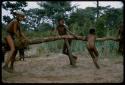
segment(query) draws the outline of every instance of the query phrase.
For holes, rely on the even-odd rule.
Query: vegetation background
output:
[[[85,36],[87,35],[90,28],[95,27],[96,29],[96,33],[97,37],[102,37],[109,36],[118,37],[118,28],[121,22],[122,24],[123,20],[123,7],[121,8],[113,8],[109,6],[104,7],[100,6],[97,0],[97,7],[88,7],[84,9],[79,8],[76,6],[71,6],[71,1],[47,1],[40,2],[36,3],[41,7],[39,8],[31,8],[27,10],[25,10],[25,7],[27,7],[27,2],[22,1],[13,3],[9,1],[6,1],[2,3],[2,8],[10,12],[12,16],[14,10],[20,10],[24,11],[27,17],[27,19],[21,24],[23,32],[25,32],[26,36],[30,39],[36,38],[40,38],[49,36],[58,35],[54,30],[55,30],[57,23],[57,19],[64,16],[66,23],[71,31],[78,35]],[[113,41],[99,41],[95,43],[100,55],[105,55],[109,56],[114,55],[118,55],[118,51],[117,53],[118,47],[118,43]],[[43,44],[42,43],[39,49],[39,52],[45,51],[44,52],[62,52],[63,40],[58,40],[60,41],[48,42]],[[72,51],[75,52],[82,52],[86,50],[86,42],[80,41],[75,41],[75,39],[72,43]],[[13,19],[8,14],[8,16],[4,16],[2,17],[4,22],[2,22],[2,39],[4,39],[5,35],[6,27],[8,23]]]

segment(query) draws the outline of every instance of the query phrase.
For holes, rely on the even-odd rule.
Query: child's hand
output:
[[[29,39],[25,37],[26,38],[21,39],[21,42],[25,44],[25,43],[29,43],[31,41]]]
[[[77,38],[78,38],[77,35],[73,34],[74,37]]]
[[[27,38],[25,38],[24,41],[25,43],[29,43],[31,41]]]

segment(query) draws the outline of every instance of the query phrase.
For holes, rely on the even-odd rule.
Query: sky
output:
[[[96,7],[96,1],[72,1],[71,4],[71,6],[76,5],[78,5],[78,8],[86,9],[84,8],[89,7]],[[103,7],[110,5],[110,6],[115,8],[119,8],[123,7],[123,3],[120,1],[99,1],[99,6],[105,6]],[[28,5],[25,9],[35,8],[39,8],[39,4],[38,6],[36,1],[28,1]],[[5,11],[7,10],[2,9],[2,16],[5,15],[10,15],[9,12]],[[12,16],[11,15],[11,17],[12,17]]]
[[[76,1],[72,2],[73,5],[76,4],[80,5],[78,7],[78,8],[82,8],[85,9],[87,7],[96,7],[97,2],[95,1],[81,1],[75,2]],[[121,8],[123,5],[123,3],[119,1],[99,1],[99,6],[105,6],[103,7],[110,5],[112,7],[117,8]]]
[[[71,3],[72,7],[74,5],[78,5],[78,8],[82,8],[85,9],[87,7],[96,7],[96,1],[72,1]],[[112,7],[117,8],[121,8],[123,5],[124,4],[120,1],[99,1],[99,5],[102,6],[106,6],[110,5]],[[32,7],[33,8],[38,8],[39,6],[38,7],[37,2],[33,2],[32,1],[28,2],[28,7],[25,9],[28,9]]]

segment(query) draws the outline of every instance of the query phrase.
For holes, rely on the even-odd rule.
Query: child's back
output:
[[[95,31],[94,29],[90,29],[90,32],[88,36],[87,37],[87,47],[88,49],[92,49],[95,48],[95,42],[96,38]]]

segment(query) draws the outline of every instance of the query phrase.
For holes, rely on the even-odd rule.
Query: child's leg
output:
[[[91,55],[92,59],[96,58],[95,57],[92,50],[90,49],[88,49],[89,54]]]
[[[23,58],[24,61],[24,49],[20,49],[19,52],[20,59],[18,60],[21,60]]]
[[[76,63],[75,57],[74,59],[73,56],[71,52],[71,47],[70,49],[71,41],[69,44],[69,40],[65,39],[66,47],[68,56],[69,56],[70,63],[71,65],[75,65]]]
[[[24,47],[22,50],[22,56],[24,62]]]
[[[8,69],[8,65],[10,61],[11,55],[12,57],[15,50],[14,42],[11,36],[9,34],[6,39],[7,43],[10,48],[10,49],[6,62],[5,60],[5,65],[2,67],[6,69],[7,67]]]
[[[2,47],[2,54],[1,61],[3,64],[5,57],[5,52],[6,54],[5,47]]]
[[[63,54],[66,54],[67,56],[67,50],[66,41],[64,39],[63,50]]]
[[[69,46],[71,47],[72,40],[68,40]],[[72,57],[76,60],[77,60],[77,56],[72,55]],[[66,45],[67,51],[68,55],[69,53],[69,51],[67,46]]]
[[[97,58],[95,56],[93,52],[93,50],[88,49],[89,52],[91,56],[96,67],[97,68],[99,69],[99,66],[97,62]]]
[[[99,55],[99,54],[96,48],[95,47],[93,51],[96,57],[100,56]]]
[[[14,64],[17,52],[16,50],[11,58],[10,70],[11,69],[13,71]]]
[[[96,48],[94,48],[93,52],[95,56],[95,61],[97,65],[98,69],[99,68],[101,67],[98,65],[98,60],[99,54]]]
[[[25,55],[24,51],[25,52],[23,48],[22,52],[23,62],[24,60],[24,55],[25,57],[24,53]]]
[[[63,51],[64,54],[68,55],[69,51],[68,53],[68,47],[66,43],[66,40],[64,40]],[[72,40],[71,42],[71,40],[67,40],[69,45],[70,47],[71,45]]]

